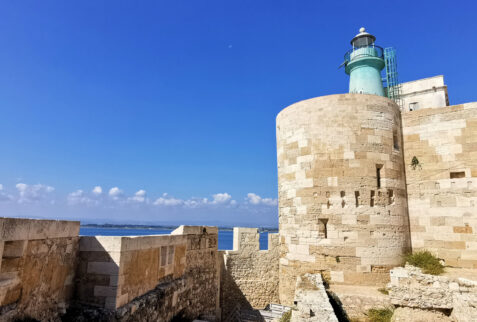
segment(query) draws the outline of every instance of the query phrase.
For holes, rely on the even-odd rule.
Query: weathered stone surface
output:
[[[396,268],[391,271],[391,281],[388,286],[390,298],[392,303],[397,306],[431,310],[444,310],[451,313],[450,317],[458,321],[477,321],[477,281],[460,278],[454,280],[444,276],[435,276],[427,274],[423,274],[419,268],[407,265],[405,268],[400,267]]]
[[[291,322],[297,322],[313,321],[320,322],[339,322],[330,303],[320,274],[306,274],[297,278],[294,301],[296,304],[296,309],[292,311]]]
[[[339,300],[342,308],[350,319],[362,320],[366,320],[368,310],[373,309],[383,309],[392,307],[392,305],[389,296],[379,292],[377,287],[373,286],[349,285],[339,285],[335,284],[330,286],[329,293]]]
[[[79,222],[60,222],[49,220],[38,220],[1,218],[3,230],[0,234],[4,237],[0,241],[2,245],[0,275],[0,320],[5,321],[27,318],[31,318],[43,321],[57,319],[71,301],[73,293],[73,281],[78,257],[79,239],[77,235],[79,228]]]
[[[224,318],[229,317],[237,304],[243,309],[263,309],[267,304],[279,302],[278,289],[279,275],[279,257],[278,234],[269,234],[268,250],[259,250],[259,236],[258,229],[254,228],[234,228],[234,250],[220,252],[223,259],[221,277],[221,304],[222,314]]]
[[[391,322],[452,322],[457,320],[447,316],[443,313],[438,311],[426,310],[419,309],[406,307],[399,307],[394,310]]]
[[[198,313],[190,314],[196,309],[193,307],[187,307],[190,299],[195,295],[190,292],[189,279],[184,276],[169,282],[165,281],[157,286],[152,290],[134,299],[117,310],[110,310],[102,308],[90,307],[84,305],[71,307],[63,318],[64,321],[78,322],[97,321],[112,322],[139,321],[170,321],[173,319],[189,321],[195,318],[204,318],[208,321],[215,319],[215,312],[212,316],[205,314]]]

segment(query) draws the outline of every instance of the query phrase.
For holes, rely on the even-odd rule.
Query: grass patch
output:
[[[423,272],[427,274],[438,275],[444,272],[444,266],[440,262],[438,258],[428,251],[420,251],[405,255],[405,259],[408,264],[421,268]]]
[[[388,295],[389,295],[389,291],[385,288],[379,288],[378,291],[383,294]]]
[[[367,314],[370,321],[371,322],[390,322],[393,314],[393,310],[389,308],[385,308],[381,309],[372,309],[368,310]]]
[[[282,316],[279,321],[282,322],[290,322],[292,313],[292,310],[288,310],[290,311],[285,312]]]

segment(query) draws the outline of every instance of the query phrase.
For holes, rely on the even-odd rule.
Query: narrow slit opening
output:
[[[319,219],[319,237],[327,239],[327,225],[328,219]]]
[[[381,188],[381,170],[383,166],[378,164],[377,166],[376,164],[376,171],[377,187],[378,189]]]

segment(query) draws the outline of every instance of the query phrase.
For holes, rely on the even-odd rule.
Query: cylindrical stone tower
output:
[[[382,285],[389,279],[389,269],[402,263],[402,254],[410,250],[410,243],[401,135],[401,121],[399,107],[390,99],[374,95],[352,94],[341,94],[314,98],[296,103],[281,111],[277,117],[277,151],[278,157],[280,256],[280,300],[283,305],[292,304],[296,277],[307,272],[320,272],[333,283],[372,285]]]

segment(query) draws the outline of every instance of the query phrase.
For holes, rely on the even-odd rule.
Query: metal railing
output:
[[[369,45],[371,46],[356,47],[350,50],[344,55],[345,63],[349,62],[353,59],[364,57],[375,57],[384,59],[384,52],[382,47],[374,45]]]

